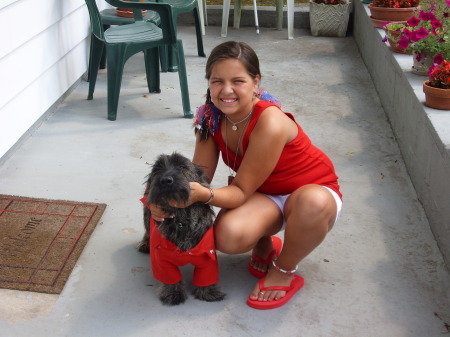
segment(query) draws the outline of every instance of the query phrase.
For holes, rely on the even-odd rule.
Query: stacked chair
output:
[[[124,65],[131,56],[140,52],[144,52],[147,83],[149,92],[160,93],[159,48],[171,48],[175,57],[179,76],[184,117],[189,118],[193,116],[190,106],[185,60],[182,41],[177,38],[176,23],[172,5],[165,3],[143,2],[127,2],[119,0],[105,0],[114,7],[133,8],[136,22],[114,27],[104,30],[103,21],[95,0],[85,0],[89,12],[91,24],[91,58],[89,66],[89,83],[88,100],[93,99],[96,80],[104,49],[106,50],[107,79],[107,115],[109,120],[116,120],[119,97]],[[141,10],[153,11],[158,14],[160,21],[159,28],[153,21],[143,21]]]
[[[288,30],[288,39],[294,39],[294,0],[287,0]],[[221,36],[226,38],[227,34],[230,5],[230,0],[223,0],[223,6],[222,21]],[[276,26],[278,30],[282,30],[283,20],[283,0],[276,0]],[[241,15],[242,0],[234,0],[234,13],[233,28],[239,28]],[[256,1],[254,1],[255,21],[257,21],[257,10]]]

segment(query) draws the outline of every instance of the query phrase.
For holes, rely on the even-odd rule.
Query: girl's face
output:
[[[249,114],[253,107],[254,95],[258,90],[260,76],[259,75],[254,79],[248,74],[246,69],[240,60],[234,59],[226,59],[228,60],[219,61],[213,66],[209,80],[209,86],[211,98],[215,106],[223,112],[237,121]]]

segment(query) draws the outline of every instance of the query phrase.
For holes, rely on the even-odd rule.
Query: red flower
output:
[[[429,85],[433,87],[445,89],[450,89],[450,62],[446,60],[443,60],[442,62],[431,67],[430,68],[428,73],[429,79]]]
[[[445,61],[445,60],[442,54],[437,54],[434,58],[434,64],[438,64],[438,65]]]
[[[419,52],[417,52],[416,60],[419,62],[422,60],[422,54]]]
[[[406,28],[404,28],[402,32],[402,35],[410,39],[414,38],[413,37],[413,32]]]
[[[399,39],[398,43],[398,47],[401,49],[405,49],[409,47],[409,41],[410,43],[409,39],[404,36],[403,36]]]
[[[422,27],[417,30],[413,32],[413,35],[412,40],[414,41],[418,41],[425,38],[429,35],[429,31],[423,27]]]
[[[414,27],[418,26],[421,21],[421,20],[414,16],[415,17],[413,17],[407,21],[407,23],[410,27]]]
[[[419,14],[419,18],[423,21],[428,21],[434,18],[435,18],[433,14],[429,12],[421,11]]]

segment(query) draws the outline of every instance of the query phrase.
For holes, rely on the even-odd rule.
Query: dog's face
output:
[[[150,192],[149,197],[149,202],[155,204],[163,206],[165,208],[170,207],[168,201],[185,202],[189,201],[190,191],[190,187],[189,182],[197,182],[206,185],[208,184],[207,177],[199,166],[194,164],[188,159],[182,155],[177,153],[169,155],[160,155],[154,164],[151,172],[148,177],[147,186]]]

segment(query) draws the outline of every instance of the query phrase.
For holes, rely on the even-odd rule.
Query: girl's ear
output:
[[[255,92],[257,92],[259,89],[259,85],[261,77],[260,75],[256,75],[254,79],[255,88]]]

